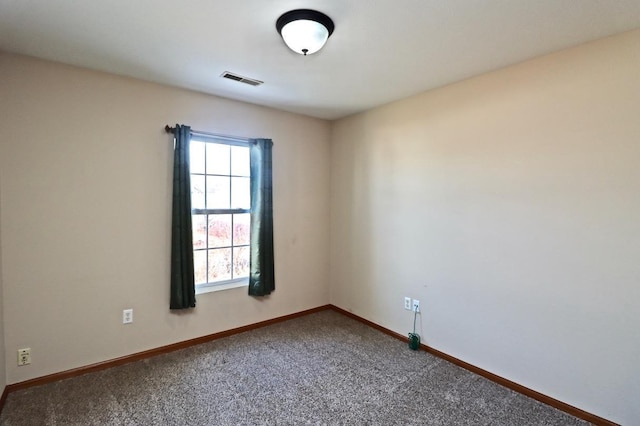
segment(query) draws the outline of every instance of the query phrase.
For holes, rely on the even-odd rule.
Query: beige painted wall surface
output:
[[[10,354],[23,345],[32,347],[32,365],[20,368],[8,361],[8,383],[13,383],[328,304],[328,253],[330,126],[328,122],[266,108],[101,73],[6,54],[0,56],[0,110],[4,133],[0,143],[0,175],[3,212],[1,217],[6,350]],[[199,295],[195,311],[178,314],[169,312],[169,293],[172,138],[163,131],[164,124],[189,123],[194,129],[244,137],[265,137],[274,139],[274,218],[277,291],[266,299],[248,297],[244,288]],[[134,308],[134,324],[121,325],[122,309]],[[249,86],[245,90],[268,90]]]
[[[6,374],[6,361],[5,350],[4,327],[4,312],[3,307],[4,303],[3,290],[2,255],[2,247],[0,243],[0,396],[7,385]],[[0,221],[1,223],[2,211],[1,182],[1,181],[0,179]],[[2,231],[0,226],[0,242],[2,238]]]
[[[640,314],[640,41],[640,30],[574,48],[414,97],[335,122],[332,130],[331,303],[405,335],[412,327],[412,313],[403,309],[404,295],[421,300],[420,333],[424,343],[477,366],[575,406],[623,424],[640,424],[640,366]]]

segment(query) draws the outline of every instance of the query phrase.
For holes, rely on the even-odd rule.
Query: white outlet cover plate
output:
[[[404,300],[404,308],[408,310],[411,310],[411,298],[409,297],[405,297]]]
[[[128,324],[133,322],[133,309],[127,309],[123,310],[123,324]]]
[[[27,365],[31,363],[30,354],[30,348],[24,348],[18,350],[18,366]]]

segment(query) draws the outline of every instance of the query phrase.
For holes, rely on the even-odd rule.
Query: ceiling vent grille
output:
[[[227,71],[225,71],[221,76],[221,77],[236,81],[247,84],[253,86],[258,86],[264,83],[264,82],[259,80],[241,76]]]

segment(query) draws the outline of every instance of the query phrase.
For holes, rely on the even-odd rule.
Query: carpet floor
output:
[[[305,424],[340,425],[584,425],[588,423],[494,383],[422,351],[410,351],[406,344],[334,311],[323,311],[317,313],[126,365],[11,393],[0,416],[0,424],[8,426],[30,425],[298,425]]]

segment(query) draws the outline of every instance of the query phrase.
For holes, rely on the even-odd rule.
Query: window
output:
[[[250,265],[250,159],[248,143],[227,141],[215,139],[199,139],[194,136],[191,141],[190,148],[191,198],[194,259],[194,276],[197,293],[248,284]]]

